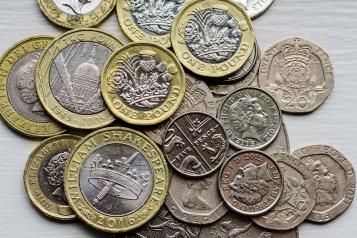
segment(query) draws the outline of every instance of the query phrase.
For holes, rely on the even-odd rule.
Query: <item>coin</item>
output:
[[[175,170],[185,176],[192,177],[201,177],[209,175],[218,169],[225,158],[229,146],[226,134],[220,122],[211,115],[201,112],[189,112],[180,115],[170,122],[170,123],[167,127],[163,136],[163,146],[164,152],[168,161]]]
[[[209,77],[223,77],[231,74],[235,72],[243,66],[249,57],[254,47],[254,30],[250,19],[242,7],[228,0],[195,0],[187,3],[178,14],[172,26],[171,37],[173,48],[178,58],[184,66],[194,73],[198,75]]]
[[[115,0],[37,0],[41,10],[46,17],[54,23],[62,27],[74,29],[74,28],[89,27],[95,26],[102,22],[111,12],[114,8],[116,3]]]
[[[263,57],[259,73],[259,85],[275,97],[283,111],[293,113],[305,113],[314,111],[323,103],[332,91],[334,84],[334,79],[333,68],[328,55],[325,51],[315,44],[307,40],[297,37],[284,40],[276,44],[268,49]]]
[[[272,4],[275,1],[273,0],[235,0],[233,1],[243,6],[247,12],[249,16],[253,19],[258,17],[268,10],[268,9]]]
[[[283,174],[284,180],[284,188],[280,199],[276,206],[266,213],[260,216],[253,218],[253,221],[260,226],[268,229],[279,230],[287,230],[295,228],[307,218],[314,207],[316,198],[315,184],[313,180],[313,175],[308,166],[303,163],[300,159],[286,153],[275,153],[270,155],[278,164]]]
[[[283,179],[282,174],[276,162],[268,155],[260,151],[254,151],[246,150],[235,154],[228,158],[221,167],[220,173],[218,178],[219,190],[223,199],[231,210],[244,215],[255,216],[268,212],[272,208],[273,208],[280,198],[283,188]]]
[[[192,224],[202,225],[206,224],[210,224],[221,218],[228,210],[220,196],[218,189],[218,172],[217,172],[207,177],[200,179],[187,179],[174,173],[172,176],[168,195],[165,202],[166,206],[173,216],[179,220]]]
[[[103,31],[95,29],[82,29],[70,31],[58,37],[44,52],[40,59],[36,72],[36,88],[40,99],[46,110],[55,119],[65,125],[78,129],[93,129],[102,127],[112,123],[115,119],[106,106],[101,95],[100,86],[100,74],[105,63],[109,58],[113,51],[121,47],[121,42],[109,34]]]
[[[164,202],[169,184],[169,174],[165,159],[159,148],[147,137],[141,133],[131,129],[122,127],[109,127],[92,133],[79,142],[70,159],[64,177],[64,184],[68,202],[79,218],[92,227],[107,232],[126,232],[137,228],[145,224],[157,213]]]
[[[216,115],[216,111],[215,100],[207,85],[202,80],[198,80],[186,74],[186,89],[185,93],[184,98],[181,104],[174,114],[170,118],[171,120],[183,113],[191,111],[198,111],[205,112],[211,115]],[[164,133],[165,129],[169,122],[165,121],[153,128],[148,129],[143,132],[147,135],[157,144],[162,145],[162,136]]]
[[[300,159],[304,163],[312,170],[316,188],[316,201],[315,206],[307,219],[314,222],[324,223],[332,220],[344,212],[350,205],[354,197],[355,189],[355,173],[352,165],[344,155],[330,146],[324,145],[313,145],[301,148],[293,152],[293,155]]]
[[[45,215],[49,217],[61,220],[70,220],[75,218],[76,216],[69,206],[64,192],[63,181],[63,175],[66,164],[71,151],[81,138],[73,135],[62,135],[58,136],[52,137],[42,142],[30,155],[25,168],[23,179],[27,194],[36,208]]]
[[[137,42],[126,45],[114,53],[105,66],[103,71],[102,78],[101,87],[104,99],[112,113],[127,123],[141,125],[151,125],[160,123],[171,116],[177,109],[180,105],[184,97],[185,89],[185,74],[181,65],[173,53],[155,44]]]
[[[273,98],[266,92],[258,88],[250,87],[246,87],[234,91],[225,97],[218,110],[218,119],[222,124],[226,131],[231,145],[239,149],[260,149],[265,147],[271,143],[276,137],[280,129],[282,118],[279,106]]]
[[[47,115],[38,98],[35,86],[35,70],[40,56],[43,50],[52,42],[54,38],[49,36],[35,36],[24,40],[17,43],[4,53],[0,61],[0,113],[6,123],[12,128],[18,132],[30,137],[49,137],[63,133],[66,130],[56,123]]]

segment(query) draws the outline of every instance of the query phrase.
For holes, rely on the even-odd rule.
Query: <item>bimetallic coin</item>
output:
[[[151,125],[159,123],[170,117],[177,109],[180,105],[184,97],[185,91],[185,74],[181,65],[173,53],[155,44],[137,42],[126,45],[114,53],[105,66],[102,75],[101,88],[104,99],[112,113],[121,119],[131,124],[144,125]]]
[[[250,19],[242,7],[229,0],[195,0],[187,3],[178,14],[172,26],[171,37],[173,48],[178,58],[184,66],[193,72],[198,75],[209,77],[222,77],[227,76],[235,72],[243,66],[248,59],[254,47],[254,39],[255,39],[253,27]]]
[[[355,188],[356,182],[354,169],[352,165],[345,156],[335,149],[326,145],[313,145],[301,148],[293,152],[293,156],[297,157],[311,169],[313,173],[313,176],[316,188],[316,201],[315,206],[307,219],[314,222],[324,223],[332,220],[344,212],[349,207],[353,200],[355,192]]]
[[[316,196],[315,185],[313,179],[313,175],[308,166],[303,163],[300,159],[286,153],[273,153],[271,156],[278,164],[283,174],[284,180],[284,187],[282,195],[277,205],[268,212],[260,216],[252,218],[255,223],[262,227],[275,230],[289,230],[295,228],[307,218],[315,205]]]
[[[235,2],[243,6],[247,12],[248,14],[252,19],[258,17],[268,10],[268,9],[272,4],[275,1],[273,0],[232,0]]]
[[[92,133],[79,142],[70,159],[64,178],[65,191],[70,205],[80,219],[94,228],[108,232],[126,232],[137,228],[148,222],[158,211],[164,202],[169,184],[169,174],[165,159],[159,148],[147,137],[141,133],[128,128],[120,127],[109,127]]]
[[[63,174],[71,151],[81,138],[73,135],[61,135],[59,136],[52,137],[42,142],[30,155],[25,168],[24,175],[24,183],[27,194],[36,208],[44,214],[49,217],[61,220],[70,220],[75,218],[76,216],[68,204],[63,185]]]
[[[34,36],[17,43],[6,52],[4,54],[0,60],[0,112],[2,117],[9,126],[18,132],[31,137],[49,137],[63,133],[65,129],[53,121],[46,113],[38,97],[35,86],[35,72],[40,56],[43,51],[55,38],[48,36]]]
[[[78,129],[93,129],[103,127],[112,123],[115,119],[107,108],[101,95],[100,86],[100,76],[104,65],[114,51],[122,46],[121,42],[109,34],[103,31],[95,29],[81,29],[68,32],[58,37],[45,51],[40,59],[36,72],[36,87],[40,100],[47,111],[55,119],[65,125]]]
[[[190,112],[188,113],[182,114],[173,120],[167,127],[163,136],[163,147],[167,160],[175,170],[185,176],[192,177],[201,177],[209,175],[218,169],[225,158],[229,144],[225,131],[219,121],[211,115],[201,112]]]
[[[316,110],[326,99],[332,91],[334,84],[334,79],[333,68],[328,55],[325,51],[315,44],[307,40],[300,38],[291,38],[280,42],[269,48],[262,59],[259,75],[259,85],[275,97],[283,111],[293,113],[307,113]]]
[[[228,158],[222,165],[218,179],[219,189],[223,199],[230,208],[234,211],[244,215],[253,216],[259,215],[267,212],[272,208],[273,208],[280,198],[283,188],[283,176],[276,162],[268,155],[260,151],[254,151],[246,150],[235,154]]]
[[[117,0],[38,0],[39,5],[42,11],[46,17],[54,23],[60,26],[73,29],[75,28],[90,27],[95,26],[102,22],[110,13],[114,8]]]

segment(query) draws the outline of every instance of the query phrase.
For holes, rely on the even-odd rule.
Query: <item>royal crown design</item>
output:
[[[286,65],[292,62],[298,61],[306,65],[308,65],[308,62],[311,56],[312,47],[311,49],[311,47],[307,45],[291,44],[286,44],[286,45],[282,47],[282,53],[284,57]]]

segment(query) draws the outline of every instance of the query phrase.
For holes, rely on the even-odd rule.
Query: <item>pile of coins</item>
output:
[[[308,40],[296,37],[278,43],[270,48],[262,55],[256,39],[251,19],[263,13],[273,1],[261,1],[254,4],[250,1],[220,0],[117,0],[77,0],[38,0],[40,8],[49,19],[60,26],[74,29],[55,38],[50,36],[35,36],[21,41],[4,53],[0,61],[0,101],[2,118],[12,129],[28,137],[47,138],[30,155],[24,171],[24,184],[30,200],[45,216],[60,220],[70,220],[78,218],[91,227],[105,232],[120,233],[122,237],[215,237],[265,237],[298,238],[298,226],[306,220],[321,223],[330,221],[345,211],[352,202],[355,191],[355,174],[351,164],[338,150],[326,145],[311,145],[290,153],[289,141],[281,111],[289,113],[308,113],[318,108],[331,92],[334,84],[333,69],[328,56],[321,48]],[[125,45],[109,33],[92,27],[98,24],[110,14],[116,5],[120,28],[132,42]],[[73,135],[63,133],[70,131]]]

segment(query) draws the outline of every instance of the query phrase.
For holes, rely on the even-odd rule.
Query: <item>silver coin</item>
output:
[[[52,0],[55,5],[56,5],[58,9],[70,15],[83,15],[88,14],[96,10],[103,0],[56,0]]]
[[[232,0],[237,3],[244,7],[248,14],[251,18],[255,18],[261,15],[271,6],[274,1],[275,0]]]

